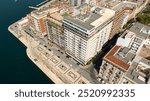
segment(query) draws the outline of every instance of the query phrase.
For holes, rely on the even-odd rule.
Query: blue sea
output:
[[[34,6],[42,2],[44,0],[0,0],[0,83],[3,84],[52,84],[53,82],[28,58],[26,52],[26,47],[16,38],[8,31],[8,26],[13,23],[25,16],[32,11],[27,7],[29,6]]]

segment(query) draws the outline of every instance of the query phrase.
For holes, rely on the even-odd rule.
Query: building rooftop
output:
[[[150,46],[149,45],[145,45],[145,43],[141,48],[141,49],[138,54],[138,55],[147,59],[150,60]]]
[[[81,12],[77,15],[72,17],[72,16],[65,17],[64,20],[65,21],[70,23],[77,27],[79,27],[81,29],[88,30],[92,30],[92,29],[97,27],[101,25],[113,17],[115,13],[114,11],[109,9],[98,7],[94,8],[96,9],[92,8],[87,8],[87,12],[85,9],[84,12]],[[90,9],[92,10],[89,10]]]
[[[136,55],[131,52],[130,53],[130,49],[126,47],[124,47],[120,49],[115,55],[115,56],[126,63],[131,62],[135,56]]]
[[[142,3],[145,2],[145,0],[129,0],[127,1],[140,4],[144,4]]]
[[[130,48],[131,51],[136,54],[139,49],[140,51],[141,47],[140,47],[143,43],[143,41],[147,39],[147,41],[148,41],[150,34],[150,28],[149,26],[145,26],[145,25],[138,23],[134,23],[136,24],[132,24],[134,25],[121,36],[123,37],[118,38],[117,43],[117,45]],[[142,54],[145,54],[143,53],[142,52],[141,50],[141,53]]]
[[[122,36],[126,39],[124,39],[125,40],[129,42],[127,44],[123,43],[122,43],[120,39],[118,39],[117,44],[117,45],[104,57],[112,63],[116,64],[116,65],[121,67],[125,69],[126,71],[129,67],[129,66],[132,62],[137,54],[138,52],[140,56],[144,57],[148,57],[149,59],[150,55],[147,54],[150,54],[149,49],[150,51],[149,45],[143,45],[145,39],[147,39],[150,35],[150,27],[144,25],[139,23],[135,23],[127,32],[124,33],[126,33],[125,36]],[[124,43],[125,41],[123,41],[123,39],[122,37],[122,40]],[[142,55],[146,55],[144,56]]]
[[[129,10],[136,8],[136,3],[131,2],[127,1],[122,1],[124,2],[120,2],[112,7],[113,10],[117,11],[122,9]]]
[[[97,19],[101,17],[102,16],[97,14],[93,13],[91,14],[85,14],[79,15],[75,17],[67,17],[64,19],[72,23],[73,23],[78,26],[87,30],[90,30],[95,27],[92,25],[91,24],[92,22],[97,20]]]
[[[57,20],[58,21],[62,21],[63,19],[63,17],[60,13],[56,12],[52,14],[50,14],[50,18],[51,17]]]
[[[89,6],[87,3],[84,3],[79,6],[75,7],[75,9],[79,9]]]
[[[118,4],[111,8],[114,10],[117,11],[122,9],[125,8],[126,4],[122,2]]]
[[[150,33],[150,27],[140,23],[136,23],[128,30],[135,33],[137,37],[139,37],[143,39],[145,39],[149,37]]]
[[[125,59],[127,60],[123,60],[122,61],[121,56],[117,55],[115,55],[119,52],[117,51],[121,51],[121,46],[114,46],[110,51],[104,58],[105,59],[113,64],[119,68],[125,71],[128,70],[128,69],[130,65],[126,62],[129,61],[131,59],[132,59],[133,56],[134,57],[133,53],[131,57],[129,56],[128,54],[126,58]],[[127,49],[122,50],[125,52],[126,52],[129,50]]]
[[[125,77],[130,80],[130,81],[134,83],[138,83],[141,84],[150,82],[150,38],[149,40],[150,34],[150,27],[139,23],[135,23],[129,30],[125,32],[125,35],[123,34],[122,38],[127,38],[131,39],[127,41],[130,41],[128,45],[125,45],[119,41],[116,43],[119,45],[120,43],[120,46],[117,46],[114,47],[110,52],[114,53],[113,57],[115,56],[125,63],[128,63],[129,67]],[[118,60],[117,59],[113,59],[109,60],[111,59],[107,57],[105,58],[110,61],[114,64],[119,64]],[[126,67],[122,65],[122,68]],[[118,47],[118,48],[115,48],[115,47]],[[115,52],[112,52],[113,51]]]
[[[106,5],[108,8],[112,8],[119,4],[121,2],[118,0],[108,0],[106,4]]]
[[[31,12],[33,13],[38,16],[39,16],[45,12],[46,11],[50,9],[50,7],[44,7],[46,8],[38,9]]]
[[[55,7],[56,8],[46,7],[38,10],[36,10],[32,11],[31,14],[32,15],[37,18],[44,17],[42,16],[47,16],[47,14],[51,14],[59,11],[59,8]]]
[[[145,84],[149,82],[150,78],[150,61],[141,57],[140,58],[141,59],[136,59],[140,61],[135,61],[131,64],[130,68],[127,73],[126,76],[128,78],[131,80],[132,80],[132,82],[140,84]],[[140,57],[137,57],[135,58],[139,58]]]

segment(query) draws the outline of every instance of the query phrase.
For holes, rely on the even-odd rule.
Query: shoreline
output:
[[[39,51],[38,47],[41,47],[41,42],[36,39],[36,37],[32,37],[34,36],[28,34],[21,29],[17,27],[19,22],[26,19],[22,19],[12,24],[8,27],[9,32],[11,33],[27,47],[26,50],[27,55],[30,60],[45,74],[50,79],[56,84],[99,84],[99,83],[95,77],[91,77],[91,75],[90,71],[86,68],[78,67],[76,69],[76,63],[72,68],[72,65],[68,64],[67,60],[59,59],[55,53],[52,52],[57,50],[58,49],[53,49],[53,51],[51,52],[43,46],[43,48],[45,48],[43,52]],[[50,55],[51,54],[53,55],[50,57],[45,56],[46,51],[48,51]],[[65,70],[61,68],[61,66],[65,66]],[[57,63],[53,62],[57,60],[58,61]],[[61,56],[64,57],[66,56]],[[92,67],[87,67],[90,68]],[[42,58],[39,58],[40,57]]]
[[[41,65],[42,62],[40,61],[36,62],[34,61],[34,57],[31,53],[30,50],[29,46],[30,48],[29,44],[30,45],[27,40],[23,37],[16,36],[18,35],[12,30],[11,31],[11,26],[14,24],[12,24],[8,27],[8,31],[18,39],[20,40],[18,41],[21,41],[26,47],[27,48],[26,51],[28,57],[41,71],[49,78],[56,84],[64,84],[64,82],[60,79],[58,78],[60,77],[58,77],[49,69],[44,65]]]
[[[64,82],[57,77],[54,73],[43,64],[42,63],[41,61],[37,61],[37,62],[34,61],[34,57],[31,52],[29,48],[27,48],[26,52],[29,59],[35,64],[36,64],[36,65],[43,73],[44,71],[44,75],[45,74],[56,84],[64,84]]]

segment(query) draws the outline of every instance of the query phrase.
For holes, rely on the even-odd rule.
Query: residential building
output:
[[[79,62],[83,64],[85,64],[100,51],[103,45],[108,41],[110,34],[110,33],[112,26],[112,19],[115,13],[113,10],[107,9],[105,8],[88,6],[88,8],[85,4],[85,7],[83,11],[81,10],[80,9],[80,13],[75,15],[76,16],[69,17],[65,17],[63,21],[64,30],[65,40],[65,47],[66,53]]]
[[[125,84],[150,84],[150,60],[140,57],[137,56],[135,59],[135,60],[131,65],[128,71],[125,75],[120,82],[120,83]]]
[[[120,1],[115,1],[114,0],[114,4],[112,2],[113,2],[113,1],[109,4],[108,7],[109,7],[116,11],[113,21],[113,28],[111,32],[111,36],[110,39],[116,34],[121,31],[121,30],[126,23],[131,19],[134,18],[137,13],[137,3],[126,1],[118,2]],[[112,3],[112,5],[110,6],[111,3]]]
[[[104,58],[101,66],[99,72],[100,80],[103,84],[103,82],[108,83],[118,83],[122,77],[125,72],[126,74],[126,72],[128,69],[130,65],[128,63],[133,60],[132,59],[134,56],[134,54],[130,53],[126,56],[124,55],[125,53],[123,52],[128,52],[128,49],[124,48],[120,47],[122,46],[117,46],[117,45],[113,47],[110,51]],[[131,56],[129,59],[130,54]],[[122,56],[123,54],[124,56],[124,57]]]
[[[70,0],[70,4],[73,6],[80,6],[87,1],[85,0]]]
[[[139,23],[136,23],[132,28],[131,26],[130,31],[133,33],[137,33],[136,36],[136,37],[133,41],[134,44],[130,45],[134,48],[131,48],[136,55],[131,65],[130,66],[129,70],[127,72],[120,82],[121,83],[129,84],[127,83],[134,84],[146,84],[150,83],[150,27],[144,25]]]
[[[97,5],[108,8],[114,10],[115,10],[116,13],[115,14],[113,21],[113,27],[111,33],[110,39],[116,34],[121,31],[121,30],[126,23],[131,19],[133,19],[136,15],[137,14],[143,9],[148,2],[150,0],[101,0],[99,1],[97,0]]]
[[[57,12],[56,11],[55,13],[48,15],[48,17],[46,21],[46,26],[48,38],[50,41],[56,44],[62,48],[64,48],[65,44],[64,35],[64,29],[62,25],[62,22],[63,18],[61,14]]]
[[[42,36],[46,34],[46,26],[45,19],[47,18],[47,14],[48,14],[58,11],[58,8],[51,8],[47,7],[42,9],[32,11],[31,14],[29,14],[27,15],[30,23],[30,27],[34,29],[33,30],[37,32],[39,34],[37,35],[42,35]]]
[[[149,76],[150,70],[149,72],[150,66],[149,68],[150,60],[150,37],[150,27],[144,25],[139,23],[136,23],[127,31],[118,39],[116,44],[106,55],[103,59],[102,64],[100,67],[99,74],[99,81],[102,83],[144,83],[150,83],[150,74]]]
[[[70,0],[70,4],[73,6],[77,6],[77,1],[79,0]]]
[[[45,26],[45,22],[44,19],[48,16],[46,15],[42,15],[44,16],[38,15],[38,16],[34,13],[32,11],[32,13],[28,15],[29,21],[30,21],[30,25],[34,30],[38,32],[39,35],[45,35],[46,30]]]
[[[123,3],[119,3],[119,4],[115,6],[112,8],[115,12],[115,15],[113,19],[113,24],[111,32],[110,39],[116,34],[119,32],[120,32],[120,31],[122,28],[123,19],[125,11],[125,7]]]

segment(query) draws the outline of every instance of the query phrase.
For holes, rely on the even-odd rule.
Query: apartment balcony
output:
[[[106,74],[111,78],[112,74],[110,73]]]
[[[103,68],[100,70],[104,73],[106,70],[107,69]]]
[[[129,82],[128,81],[124,81],[123,84],[129,84]]]
[[[121,77],[117,74],[116,73],[112,80],[113,83],[117,83],[120,78]]]
[[[112,75],[113,73],[113,71],[109,69],[108,72],[108,74]]]
[[[99,74],[100,77],[103,77],[103,73],[101,71]]]
[[[107,69],[107,65],[103,65],[101,69],[104,71]]]
[[[121,76],[117,74],[116,73],[114,78],[117,79],[121,78],[119,77]]]
[[[109,64],[105,63],[104,62],[103,67],[107,67],[108,65]]]
[[[116,84],[116,81],[114,80],[112,80],[112,84]]]
[[[105,81],[109,81],[109,76],[107,76],[103,79],[105,79]]]
[[[100,68],[100,72],[103,73],[106,71],[106,67],[101,66]]]
[[[129,81],[128,80],[124,78],[121,82],[123,84],[129,84],[131,82]]]
[[[111,66],[110,69],[112,71],[115,69]]]
[[[114,77],[112,81],[113,83],[117,83],[119,79],[120,78]]]

